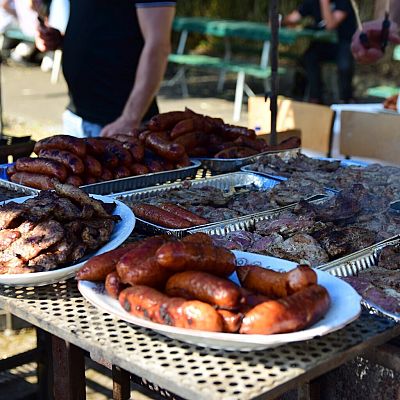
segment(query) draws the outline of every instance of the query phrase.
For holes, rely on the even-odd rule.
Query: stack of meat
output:
[[[13,182],[43,190],[54,188],[53,181],[64,182],[77,186],[150,173],[159,172],[189,166],[190,161],[183,147],[173,144],[166,144],[160,138],[154,139],[157,134],[149,135],[146,140],[140,141],[137,131],[136,136],[118,135],[113,138],[92,138],[82,139],[66,135],[57,135],[38,141],[35,146],[34,151],[38,156],[37,158],[26,157],[18,159],[14,165],[8,168],[7,172],[9,179]]]
[[[286,273],[277,272],[250,265],[237,267],[235,255],[224,248],[214,246],[207,235],[199,233],[187,237],[180,241],[170,237],[159,236],[151,237],[105,254],[93,258],[87,262],[77,274],[77,280],[105,281],[106,292],[111,296],[118,299],[122,307],[127,311],[137,317],[177,327],[207,331],[252,334],[271,334],[301,330],[313,324],[323,317],[330,305],[330,298],[326,289],[318,284],[315,272],[307,266],[300,266]],[[236,270],[242,286],[242,288],[226,278]]]
[[[254,130],[243,127],[226,124],[221,118],[214,118],[196,113],[188,109],[184,111],[170,112],[157,115],[150,120],[147,127],[148,131],[142,133],[142,135],[152,135],[151,143],[172,142],[176,146],[182,146],[190,157],[201,157],[220,158],[227,159],[248,157],[262,152],[298,148],[300,145],[300,139],[295,137],[290,138],[276,146],[269,146],[265,140],[257,138]],[[157,135],[153,134],[157,131]]]
[[[214,242],[227,248],[255,252],[274,256],[298,262],[307,262],[314,266],[318,266],[367,247],[397,234],[400,229],[400,217],[388,210],[388,202],[384,197],[371,194],[363,185],[355,184],[350,188],[342,191],[337,195],[320,204],[311,203],[303,200],[291,211],[284,211],[275,218],[257,222],[253,232],[239,231],[231,233],[225,236],[214,235]]]
[[[400,319],[400,244],[395,245],[389,245],[383,248],[379,253],[376,267],[372,267],[359,272],[357,276],[350,276],[343,278],[355,288],[363,298],[389,312],[397,314]]]
[[[72,264],[82,258],[86,253],[96,250],[108,241],[114,228],[115,221],[120,219],[118,215],[111,215],[115,205],[114,203],[103,203],[90,197],[81,190],[70,185],[56,183],[54,191],[43,191],[37,196],[20,203],[10,202],[0,207],[0,274],[28,273],[52,270],[66,264]]]
[[[229,190],[222,190],[213,186],[191,187],[191,182],[186,182],[179,188],[166,191],[162,193],[157,191],[156,195],[149,198],[144,202],[129,204],[136,216],[150,223],[168,228],[182,229],[204,224],[218,222],[242,216],[279,208],[299,201],[304,198],[325,192],[324,187],[314,182],[305,181],[302,185],[288,186],[285,181],[267,190],[261,190],[251,185],[238,188],[233,187]]]

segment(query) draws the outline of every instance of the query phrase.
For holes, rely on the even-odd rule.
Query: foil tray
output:
[[[4,197],[3,194],[8,198],[35,195],[39,193],[39,190],[22,185],[11,182],[6,179],[3,179],[5,172],[6,166],[0,165],[0,197]]]
[[[289,178],[280,175],[276,175],[271,173],[264,172],[253,169],[255,163],[251,163],[253,164],[246,165],[240,168],[241,171],[246,172],[250,172],[259,174],[266,177],[283,181],[287,180]],[[356,161],[343,159],[339,159],[323,157],[311,157],[319,160],[334,161],[340,161],[341,167],[357,166],[364,167],[368,165],[368,163],[360,161]],[[292,157],[294,157],[298,154],[294,153],[292,155],[288,154],[281,158],[285,161],[289,160]]]
[[[384,248],[390,245],[396,245],[400,244],[400,234],[394,237],[381,242],[360,251],[326,264],[318,268],[319,269],[330,273],[338,277],[355,276],[361,271],[375,267],[377,264],[379,252]],[[363,306],[371,312],[383,316],[393,319],[397,322],[400,322],[400,314],[392,313],[385,310],[371,301],[364,299],[362,301]]]
[[[215,173],[225,173],[230,172],[237,171],[243,166],[249,164],[254,163],[266,155],[277,154],[283,157],[292,157],[300,151],[300,147],[288,150],[280,151],[268,151],[256,154],[252,156],[242,158],[230,159],[206,158],[193,158],[196,160],[200,161],[205,168],[209,169]]]
[[[107,195],[150,186],[158,184],[162,184],[169,181],[176,181],[180,179],[194,178],[201,165],[200,161],[191,160],[191,165],[187,167],[172,170],[146,174],[138,176],[134,176],[118,179],[86,185],[80,186],[81,189],[87,193],[94,194]],[[28,188],[27,186],[17,184],[9,181],[5,173],[5,172],[7,166],[0,166],[0,181],[2,185],[5,180],[10,186],[8,187],[24,188]],[[34,190],[36,194],[38,190],[30,188],[28,189]]]
[[[191,181],[191,187],[198,187],[211,186],[223,190],[228,190],[233,187],[254,186],[260,190],[267,190],[280,182],[278,181],[266,178],[254,173],[236,172],[203,179],[200,179]],[[153,187],[120,193],[110,196],[127,204],[128,206],[134,202],[142,201],[173,189],[184,188],[184,183],[175,183],[171,184],[161,185]],[[151,223],[136,217],[136,227],[145,232],[151,234],[170,234],[179,237],[185,236],[189,231],[198,228],[173,229],[160,226]],[[223,221],[224,224],[233,223],[234,225],[238,221],[249,217],[247,216]],[[251,214],[255,218],[260,214],[268,213],[287,208],[287,206],[260,213]],[[221,222],[214,222],[209,224],[203,225],[201,227],[210,229],[214,226],[221,224]],[[325,198],[327,195],[320,195]]]

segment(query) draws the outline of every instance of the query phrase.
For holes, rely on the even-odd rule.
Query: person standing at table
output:
[[[171,46],[171,29],[175,11],[175,1],[127,0],[112,1],[108,0],[70,0],[70,17],[64,37],[58,30],[45,25],[39,27],[36,42],[38,49],[42,51],[50,51],[59,48],[63,48],[63,71],[68,86],[70,101],[66,111],[63,116],[64,133],[80,136],[110,136],[120,133],[128,133],[158,112],[155,96],[164,75]]]
[[[313,17],[314,23],[311,28],[316,29],[320,29],[333,30],[337,32],[337,43],[318,42],[316,41],[312,42],[303,57],[303,62],[307,76],[309,91],[309,102],[322,103],[322,90],[321,63],[328,61],[336,61],[338,72],[338,77],[339,93],[341,102],[350,102],[353,98],[352,80],[354,71],[354,63],[351,51],[351,40],[356,28],[356,21],[353,9],[349,0],[305,0],[299,7],[284,18],[283,25],[289,26],[293,26],[297,24],[305,17]]]

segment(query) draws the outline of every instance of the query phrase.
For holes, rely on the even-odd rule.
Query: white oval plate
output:
[[[332,303],[330,308],[323,319],[308,329],[292,333],[269,335],[251,335],[209,332],[173,327],[156,323],[133,316],[124,310],[117,300],[112,298],[105,293],[104,284],[86,281],[79,281],[78,287],[82,295],[95,306],[127,322],[156,331],[171,338],[204,347],[228,350],[250,351],[274,347],[291,342],[307,340],[338,330],[358,318],[361,311],[361,296],[348,284],[342,280],[326,272],[315,270],[318,276],[318,283],[325,287],[330,294]],[[298,264],[272,257],[238,251],[234,251],[239,264],[251,263],[281,271],[286,271],[293,268]],[[237,282],[237,276],[231,276],[232,280]]]
[[[109,242],[94,252],[89,253],[82,258],[79,263],[73,265],[50,271],[22,274],[0,274],[0,284],[14,286],[41,286],[68,279],[74,276],[75,272],[79,270],[84,263],[90,258],[114,249],[124,242],[128,238],[135,226],[136,219],[131,209],[123,203],[117,200],[108,198],[109,197],[98,195],[89,195],[92,197],[99,200],[110,203],[115,202],[116,206],[112,215],[119,215],[122,219],[116,223],[110,238]],[[1,204],[4,204],[13,201],[17,203],[21,203],[36,196],[27,196],[9,200]]]

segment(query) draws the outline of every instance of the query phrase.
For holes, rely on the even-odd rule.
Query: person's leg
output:
[[[353,99],[353,95],[352,80],[354,72],[354,60],[351,51],[351,46],[350,42],[343,42],[343,41],[338,44],[337,58],[338,74],[339,87],[340,95],[340,100],[344,102],[348,102]]]
[[[100,135],[101,130],[104,127],[98,124],[92,123],[88,121],[82,120],[82,127],[84,134],[85,137],[99,137]]]
[[[321,47],[320,43],[312,43],[303,56],[302,62],[304,66],[306,72],[308,85],[308,96],[308,100],[316,102],[320,102],[322,98],[322,87],[321,70],[320,63]]]

